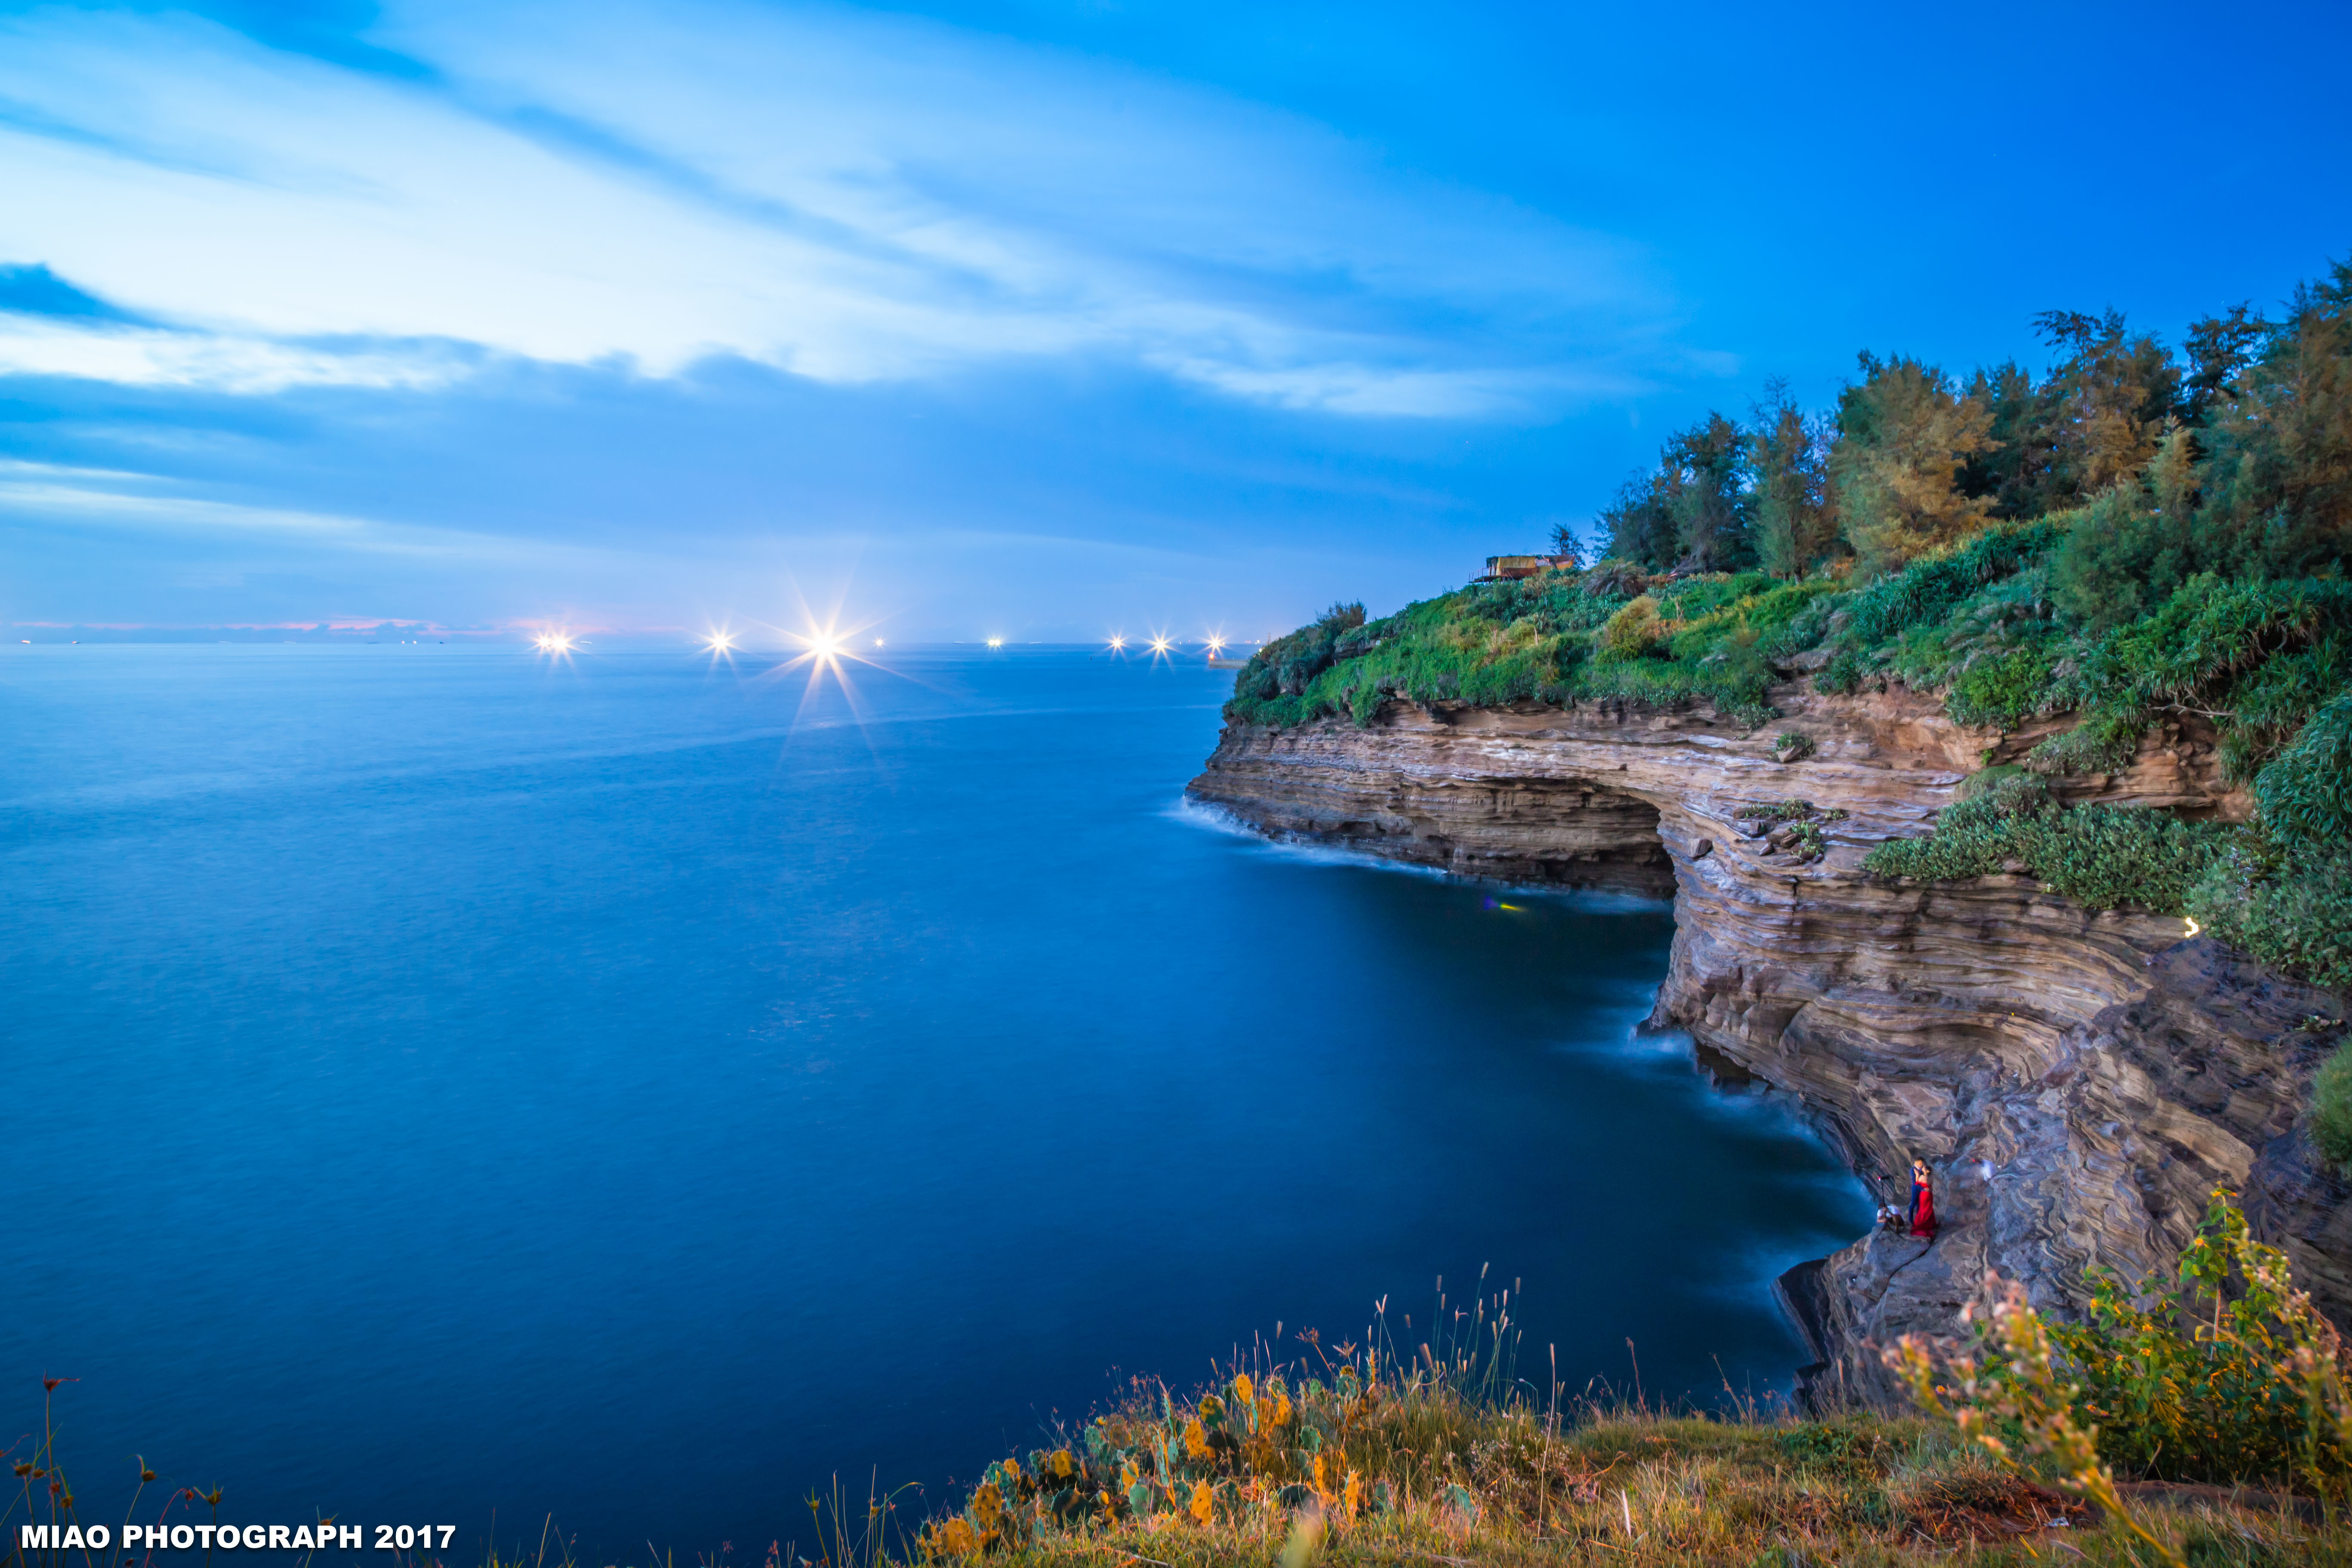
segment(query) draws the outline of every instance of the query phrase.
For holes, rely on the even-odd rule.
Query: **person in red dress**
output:
[[[1937,1229],[1929,1170],[1923,1161],[1915,1160],[1912,1166],[1911,1237],[1932,1240]]]

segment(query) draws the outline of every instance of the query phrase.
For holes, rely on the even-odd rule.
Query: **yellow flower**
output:
[[[1184,1437],[1187,1455],[1193,1459],[1207,1458],[1209,1451],[1206,1432],[1199,1417],[1189,1420],[1185,1429]]]
[[[1204,1481],[1196,1483],[1190,1505],[1190,1511],[1194,1519],[1203,1526],[1211,1521],[1213,1506],[1213,1490],[1210,1483]]]
[[[976,1554],[982,1549],[979,1536],[968,1521],[955,1517],[935,1528],[925,1546],[926,1558],[967,1557]]]

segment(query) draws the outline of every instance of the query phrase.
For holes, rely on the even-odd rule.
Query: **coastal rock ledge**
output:
[[[1880,840],[1925,833],[1969,773],[2021,756],[2051,726],[2004,737],[1955,725],[1933,698],[1904,691],[1828,698],[1794,683],[1771,694],[1785,718],[1760,732],[1702,714],[1388,703],[1368,728],[1334,719],[1286,730],[1231,723],[1188,795],[1268,835],[1514,881],[1673,892],[1676,921],[1671,961],[1652,1016],[1801,1100],[1881,1196],[1902,1202],[1909,1160],[1925,1157],[1937,1173],[1942,1232],[1933,1246],[1874,1236],[1785,1276],[1780,1294],[1815,1352],[1801,1386],[1813,1404],[1898,1402],[1872,1347],[1907,1331],[1951,1331],[1958,1308],[1988,1267],[2026,1282],[2038,1306],[2069,1312],[2085,1299],[2094,1266],[2133,1279],[2172,1267],[2217,1184],[2238,1191],[2259,1235],[2286,1249],[2301,1279],[2338,1324],[2352,1324],[2352,1190],[2313,1150],[2306,1123],[2310,1078],[2342,1037],[2343,999],[2279,976],[2187,930],[2179,917],[2084,910],[2021,874],[1933,884],[1872,879],[1859,861]],[[2236,818],[2248,804],[2221,784],[2210,737],[2179,726],[2149,733],[2126,771],[2051,781],[2062,797]],[[1793,798],[1815,806],[1824,854],[1741,811]]]

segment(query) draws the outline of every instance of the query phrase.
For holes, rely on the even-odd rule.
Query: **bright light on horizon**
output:
[[[1109,640],[1109,647],[1116,652],[1125,649],[1127,640],[1123,634],[1113,636]]]
[[[573,639],[569,634],[558,632],[549,632],[539,635],[535,640],[537,647],[543,652],[561,654],[569,653],[574,647]]]
[[[1000,648],[1003,644],[1003,638],[992,637],[986,640],[986,647],[992,648]]]
[[[1171,639],[1165,637],[1156,637],[1150,639],[1150,646],[1154,655],[1166,655],[1170,650]]]

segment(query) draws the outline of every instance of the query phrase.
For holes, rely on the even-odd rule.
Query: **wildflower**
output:
[[[922,1543],[925,1558],[966,1557],[976,1554],[982,1549],[979,1536],[968,1521],[955,1517],[935,1527]]]

